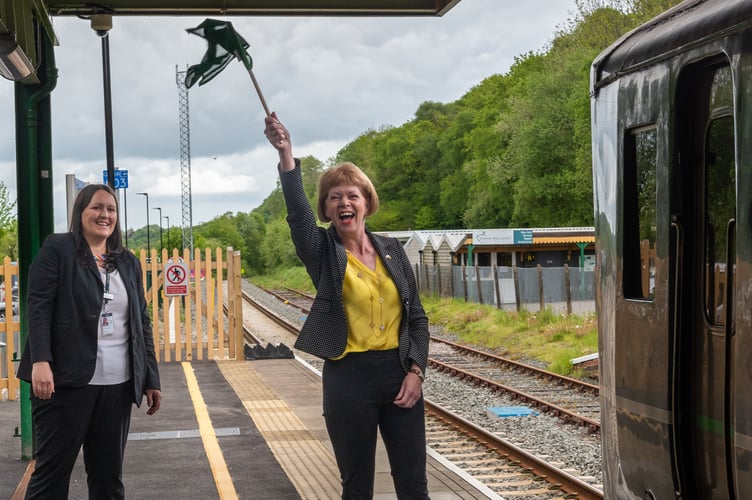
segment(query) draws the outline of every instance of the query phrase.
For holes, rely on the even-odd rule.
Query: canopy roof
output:
[[[115,15],[141,15],[148,16],[167,15],[171,16],[180,15],[190,16],[217,15],[229,16],[238,15],[302,15],[311,16],[315,15],[400,16],[441,16],[461,0],[101,0],[97,2],[82,0],[40,0],[45,2],[51,15],[82,15],[91,14],[93,5],[101,6]]]
[[[442,16],[461,0],[101,0],[93,2],[86,0],[0,0],[0,36],[10,32],[20,48],[22,58],[28,58],[30,67],[38,67],[37,43],[35,36],[40,25],[54,46],[58,44],[51,22],[53,16],[90,16],[94,14],[107,14],[115,16],[382,16]],[[22,82],[32,84],[40,83],[35,73]]]

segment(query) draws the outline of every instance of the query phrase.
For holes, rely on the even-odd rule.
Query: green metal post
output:
[[[54,230],[53,210],[50,93],[56,85],[57,79],[52,42],[48,37],[42,35],[39,40],[41,47],[40,68],[37,72],[41,83],[30,85],[15,84],[16,141],[18,197],[17,206],[18,212],[19,281],[20,346],[16,358],[20,358],[20,350],[25,345],[28,329],[25,306],[28,278],[28,269],[33,259],[37,254],[45,237]],[[33,445],[31,407],[29,398],[30,390],[28,383],[21,381],[21,451],[23,459],[31,459],[33,455]]]

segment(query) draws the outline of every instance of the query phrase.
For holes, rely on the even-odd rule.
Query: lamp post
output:
[[[115,187],[113,134],[112,121],[111,87],[109,38],[108,33],[112,26],[112,14],[108,12],[95,10],[90,19],[91,27],[102,40],[102,57],[105,129],[106,163],[108,178],[108,185],[114,189]]]
[[[172,251],[171,245],[170,234],[170,223],[169,216],[163,216],[163,218],[167,219],[168,231],[167,230],[168,236],[168,253]]]
[[[155,207],[152,209],[160,211],[159,212],[159,217],[160,237],[160,252],[162,251],[163,247],[163,241],[162,234],[163,236],[162,221],[162,216],[161,207]]]
[[[146,207],[147,229],[147,258],[149,259],[151,258],[150,251],[151,250],[150,243],[149,217],[149,197],[148,193],[144,192],[140,192],[136,194],[145,196],[146,202]]]

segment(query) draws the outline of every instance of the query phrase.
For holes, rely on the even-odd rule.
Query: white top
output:
[[[131,378],[131,365],[129,355],[128,296],[122,279],[117,270],[109,273],[109,291],[106,286],[107,274],[104,268],[98,267],[105,289],[105,293],[109,292],[112,298],[104,300],[98,323],[98,348],[95,372],[90,382],[91,385],[112,385],[125,382]],[[105,319],[111,326],[103,328]]]

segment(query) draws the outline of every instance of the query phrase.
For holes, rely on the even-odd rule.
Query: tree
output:
[[[16,202],[10,200],[8,189],[4,183],[0,180],[0,255],[4,256],[8,256],[13,260],[18,260],[18,232],[16,210]]]

